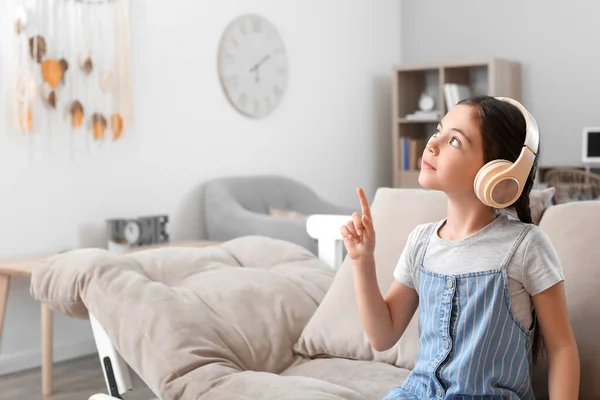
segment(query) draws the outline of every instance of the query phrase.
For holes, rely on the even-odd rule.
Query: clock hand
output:
[[[271,55],[269,54],[265,56],[262,59],[252,67],[250,68],[249,72],[252,72],[256,70],[265,62],[270,59]]]
[[[269,54],[264,57],[263,58],[258,64],[261,65],[265,62],[269,60],[271,57],[271,55]]]

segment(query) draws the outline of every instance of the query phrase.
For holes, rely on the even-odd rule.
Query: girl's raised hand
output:
[[[358,188],[357,192],[360,202],[362,215],[357,212],[352,213],[352,219],[346,225],[342,225],[340,229],[349,258],[354,262],[358,262],[372,259],[374,255],[375,243],[375,232],[373,226],[369,204],[362,188]]]

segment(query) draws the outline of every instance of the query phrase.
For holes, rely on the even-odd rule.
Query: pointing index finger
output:
[[[369,204],[364,192],[362,188],[357,188],[357,192],[360,202],[362,210],[362,214],[367,216],[367,217],[371,218],[371,216]]]

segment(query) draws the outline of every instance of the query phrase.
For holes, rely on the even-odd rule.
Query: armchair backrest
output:
[[[233,202],[250,211],[267,215],[269,206],[280,209],[306,212],[305,208],[317,197],[316,193],[302,183],[287,177],[275,175],[258,175],[256,176],[239,176],[218,178],[206,183],[204,189],[206,200],[217,204],[229,203]]]

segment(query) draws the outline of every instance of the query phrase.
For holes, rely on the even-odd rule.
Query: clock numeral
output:
[[[256,18],[252,20],[253,31],[256,33],[260,33],[261,31],[261,20],[257,18]]]
[[[242,21],[239,26],[239,28],[243,36],[246,36],[248,32],[247,29],[246,24],[245,26],[245,21]]]
[[[247,97],[246,93],[242,92],[238,98],[238,103],[244,108],[246,107],[247,103]]]
[[[230,41],[233,47],[236,48],[239,46],[239,42],[233,37],[230,37]]]
[[[276,99],[280,99],[283,93],[282,89],[278,86],[276,84],[273,88],[273,92],[276,98]]]
[[[223,56],[223,60],[225,64],[232,64],[234,61],[234,56],[232,54],[228,53]]]
[[[255,99],[253,102],[253,110],[254,114],[258,114],[260,110],[260,105],[259,101]]]
[[[266,108],[269,110],[273,108],[273,104],[268,96],[265,99]]]
[[[224,78],[225,84],[225,86],[229,87],[230,89],[234,90],[238,87],[239,81],[238,82],[238,77],[234,75],[230,76],[228,76]]]

